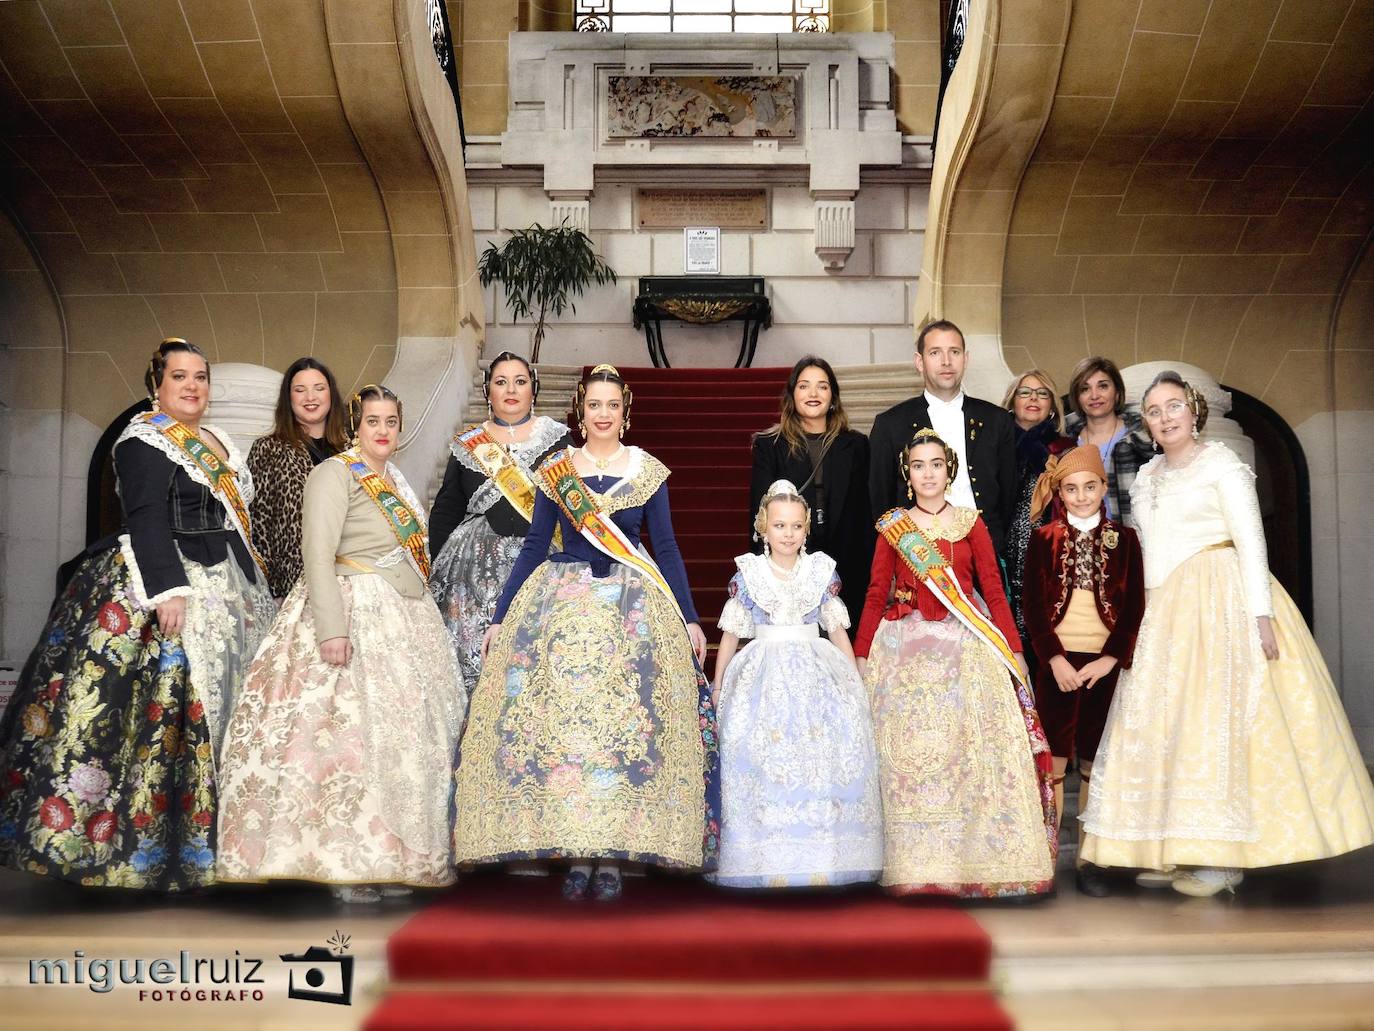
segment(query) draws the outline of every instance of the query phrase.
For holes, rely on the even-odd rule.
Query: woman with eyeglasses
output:
[[[1302,617],[1270,571],[1253,471],[1222,442],[1200,440],[1209,413],[1206,399],[1173,371],[1161,372],[1141,398],[1145,422],[1162,453],[1142,468],[1131,491],[1142,551],[1147,602],[1130,669],[1122,672],[1097,755],[1084,824],[1083,860],[1098,866],[1144,869],[1136,881],[1199,897],[1236,889],[1245,870],[1331,857],[1374,843],[1374,790],[1325,663]]]
[[[1007,576],[1012,613],[1021,639],[1028,645],[1022,603],[1025,558],[1028,544],[1035,522],[1031,517],[1032,497],[1038,478],[1044,471],[1049,457],[1066,452],[1074,446],[1073,441],[1062,434],[1057,387],[1049,375],[1040,369],[1033,369],[1022,374],[1012,383],[1003,400],[1003,407],[1013,415],[1016,449],[1017,475],[1016,499],[1002,554]],[[1024,652],[1029,660],[1033,652],[1028,646]]]

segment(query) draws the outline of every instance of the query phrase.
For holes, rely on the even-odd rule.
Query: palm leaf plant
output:
[[[600,255],[594,252],[591,239],[580,230],[565,223],[554,228],[535,224],[526,229],[513,231],[499,248],[493,241],[481,254],[478,266],[479,278],[483,287],[498,280],[504,288],[505,302],[517,320],[534,318],[535,323],[531,361],[537,362],[548,319],[560,317],[565,310],[576,311],[575,300],[590,284],[616,283],[616,274]]]

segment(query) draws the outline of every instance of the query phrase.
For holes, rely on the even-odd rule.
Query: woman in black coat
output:
[[[754,438],[749,512],[751,521],[768,486],[778,479],[786,479],[798,486],[811,508],[812,518],[806,549],[825,553],[835,560],[841,583],[841,597],[850,615],[850,636],[855,632],[863,607],[876,536],[868,497],[869,439],[849,427],[840,399],[840,388],[829,362],[815,356],[805,356],[794,365],[782,395],[779,422]]]

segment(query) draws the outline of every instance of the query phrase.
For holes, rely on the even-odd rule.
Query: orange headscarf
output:
[[[1042,512],[1050,503],[1055,492],[1066,477],[1079,472],[1093,472],[1106,483],[1108,477],[1097,445],[1080,445],[1058,456],[1050,455],[1044,471],[1038,479],[1032,495],[1031,508],[1031,523],[1038,522]]]

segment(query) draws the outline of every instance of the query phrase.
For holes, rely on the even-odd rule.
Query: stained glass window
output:
[[[576,0],[576,24],[579,31],[596,32],[725,32],[748,33],[823,32],[829,31],[831,0]]]

